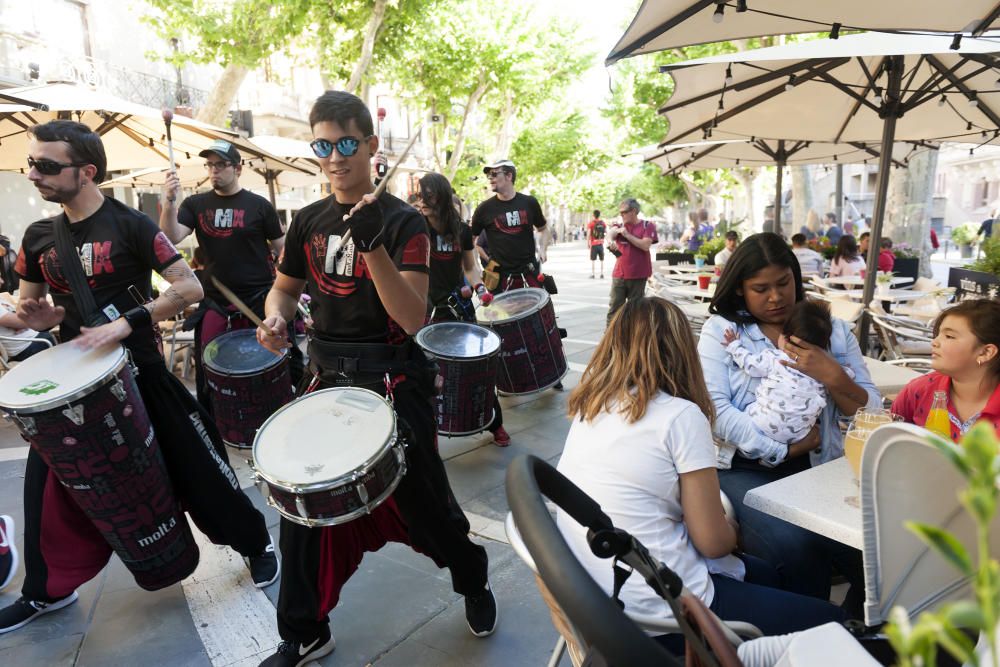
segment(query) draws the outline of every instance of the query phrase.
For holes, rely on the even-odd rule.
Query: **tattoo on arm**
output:
[[[165,268],[161,273],[162,277],[172,283],[159,297],[148,305],[153,321],[159,321],[173,316],[180,312],[189,304],[189,300],[176,289],[173,283],[177,281],[192,280],[196,281],[197,279],[194,273],[184,261],[178,261]]]

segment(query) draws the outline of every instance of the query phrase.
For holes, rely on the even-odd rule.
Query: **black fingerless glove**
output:
[[[351,238],[356,247],[362,252],[370,252],[383,245],[384,235],[384,223],[382,210],[380,202],[376,201],[361,208],[349,217],[347,221],[351,231]]]

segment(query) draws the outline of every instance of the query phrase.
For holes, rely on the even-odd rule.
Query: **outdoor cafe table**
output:
[[[715,293],[716,283],[711,283],[708,289],[703,290],[695,287],[687,287],[673,286],[664,288],[666,292],[673,295],[706,300],[710,300]]]
[[[891,289],[886,293],[882,293],[876,290],[873,295],[873,300],[880,301],[899,302],[916,300],[928,296],[928,292],[904,289]],[[856,301],[861,301],[863,297],[863,290],[859,289],[843,291],[843,294]]]
[[[748,491],[744,499],[745,505],[839,542],[859,549],[863,549],[862,516],[860,506],[860,488],[846,459],[841,457],[834,460]]]
[[[693,264],[682,264],[680,265],[668,265],[659,267],[659,271],[666,273],[675,273],[679,274],[692,273],[713,272],[713,266],[704,266],[700,268]]]
[[[835,277],[829,277],[825,279],[826,285],[851,286],[863,286],[865,281],[864,277],[858,276],[837,276]],[[915,278],[903,276],[900,276],[891,278],[891,286],[913,283]]]

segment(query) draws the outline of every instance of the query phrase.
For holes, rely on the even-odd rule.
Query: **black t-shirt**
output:
[[[502,201],[495,196],[481,203],[474,212],[471,225],[472,233],[476,235],[485,230],[489,243],[489,256],[498,262],[503,271],[520,271],[525,269],[528,264],[536,261],[536,252],[532,227],[541,228],[547,224],[539,204],[534,197],[517,192],[510,201]]]
[[[430,265],[429,306],[436,305],[441,305],[445,302],[452,291],[462,285],[463,269],[462,257],[464,251],[473,251],[473,239],[470,227],[461,223],[459,244],[455,244],[450,234],[446,236],[438,234],[432,225],[428,225],[430,236]]]
[[[343,217],[355,204],[339,204],[333,195],[300,210],[290,226],[278,270],[290,277],[307,281],[306,289],[312,298],[310,306],[316,334],[328,340],[373,342],[397,344],[406,340],[407,334],[388,314],[382,304],[363,257],[351,240],[346,244],[338,260],[326,271],[327,249],[337,242],[349,228]],[[427,222],[415,209],[392,195],[382,194],[379,199],[384,219],[384,247],[399,271],[428,272],[430,242]]]
[[[123,313],[139,304],[128,288],[134,286],[144,300],[151,298],[151,270],[161,271],[181,257],[178,251],[148,216],[111,198],[105,198],[104,204],[93,216],[69,226],[73,241],[79,252],[83,267],[97,306],[108,314]],[[64,342],[78,336],[82,320],[61,267],[55,244],[54,224],[62,219],[62,215],[32,223],[25,232],[15,268],[23,280],[35,283],[48,283],[54,303],[67,309],[60,327],[60,335]],[[159,344],[159,329],[155,326],[139,328],[123,341],[138,366],[162,360]]]
[[[182,201],[178,211],[178,223],[194,230],[199,244],[207,254],[207,275],[213,275],[243,300],[249,302],[255,296],[266,292],[274,282],[275,269],[268,242],[284,235],[275,209],[266,199],[245,189],[233,195],[223,197],[212,191],[191,196]],[[208,279],[203,284],[206,295],[223,306],[229,303]]]

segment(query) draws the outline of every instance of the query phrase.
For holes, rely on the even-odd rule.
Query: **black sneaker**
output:
[[[299,667],[329,654],[335,649],[336,644],[328,627],[326,627],[323,636],[306,645],[297,642],[283,641],[279,644],[276,653],[261,662],[259,667]]]
[[[0,634],[10,632],[18,629],[40,616],[63,608],[77,601],[78,595],[75,590],[71,595],[50,603],[28,600],[22,597],[10,605],[0,610]]]
[[[468,626],[473,635],[480,637],[490,636],[495,631],[498,621],[498,607],[488,581],[485,589],[480,593],[465,596],[465,609]]]
[[[1,515],[0,520],[0,590],[4,589],[14,577],[19,563],[15,540],[15,527],[13,518],[8,515]]]
[[[278,579],[280,568],[273,540],[274,539],[269,537],[269,543],[262,554],[244,559],[251,573],[251,577],[255,586],[259,588],[264,588],[274,583]]]

